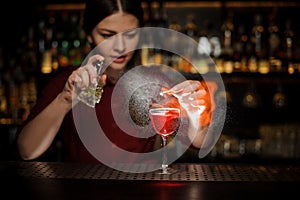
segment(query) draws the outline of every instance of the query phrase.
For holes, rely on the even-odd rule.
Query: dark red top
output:
[[[143,138],[134,137],[124,132],[116,125],[111,108],[111,97],[114,87],[112,84],[107,84],[104,89],[100,103],[96,105],[95,109],[100,125],[104,132],[111,141],[113,143],[117,146],[127,151],[139,153],[152,151],[155,140],[155,137]],[[59,133],[63,141],[63,145],[65,153],[65,161],[76,162],[99,162],[84,146],[78,134],[77,128],[74,122],[74,114],[71,110],[66,116],[60,129]],[[70,67],[50,80],[49,84],[44,88],[38,101],[31,111],[30,115],[21,128],[37,115],[62,91],[69,76],[76,68]],[[94,108],[90,108],[80,102],[75,107],[82,109],[89,109],[95,112]],[[83,119],[89,121],[89,115],[84,114]],[[75,115],[79,115],[78,111]]]
[[[161,98],[158,94],[162,87],[170,87],[184,80],[183,75],[176,78],[174,74],[167,71],[162,71],[160,67],[155,66],[153,67],[143,67],[129,72],[119,80],[116,85],[108,83],[103,87],[104,91],[100,103],[96,104],[95,108],[91,108],[80,102],[71,109],[66,115],[57,135],[63,143],[63,161],[72,162],[91,162],[95,163],[104,162],[103,158],[111,162],[123,161],[129,162],[152,161],[151,154],[143,154],[150,152],[159,153],[153,149],[155,142],[157,136],[149,122],[148,109],[150,105],[155,102],[161,102]],[[62,91],[69,76],[77,68],[73,67],[69,67],[51,79],[42,92],[36,104],[32,109],[28,118],[19,129],[17,135],[24,126],[35,117],[56,98],[58,94]],[[193,147],[187,137],[188,121],[182,117],[177,135],[180,141],[187,146]]]

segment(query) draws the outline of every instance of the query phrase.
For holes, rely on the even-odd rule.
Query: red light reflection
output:
[[[176,182],[156,182],[158,183],[153,183],[154,186],[161,187],[182,187],[186,185],[186,183]]]

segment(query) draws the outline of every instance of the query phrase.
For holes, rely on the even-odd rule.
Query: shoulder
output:
[[[64,68],[60,71],[59,72],[52,76],[48,83],[48,87],[50,85],[55,86],[62,87],[66,84],[65,83],[70,75],[71,75],[73,71],[75,71],[78,67],[69,66]]]
[[[53,74],[47,79],[49,80],[43,80],[47,83],[41,88],[40,98],[46,97],[49,101],[53,100],[56,97],[58,93],[62,91],[65,85],[68,78],[73,71],[77,69],[76,67],[65,67],[60,71],[55,74]]]
[[[78,69],[78,67],[70,66],[63,68],[60,72],[56,74],[57,79],[58,78],[69,77],[72,73],[74,71],[77,69]]]

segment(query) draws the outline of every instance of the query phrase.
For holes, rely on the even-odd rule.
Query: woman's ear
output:
[[[95,43],[94,42],[93,39],[91,35],[87,35],[87,41],[91,44]]]

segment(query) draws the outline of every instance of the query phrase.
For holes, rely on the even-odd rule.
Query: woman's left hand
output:
[[[214,94],[217,88],[216,83],[212,82],[208,82],[192,80],[187,80],[174,86],[170,91],[173,95],[177,98],[180,105],[183,109],[183,115],[187,115],[189,119],[194,125],[196,127],[200,127],[198,126],[204,127],[208,126],[211,120],[211,114],[215,107],[214,102]]]

